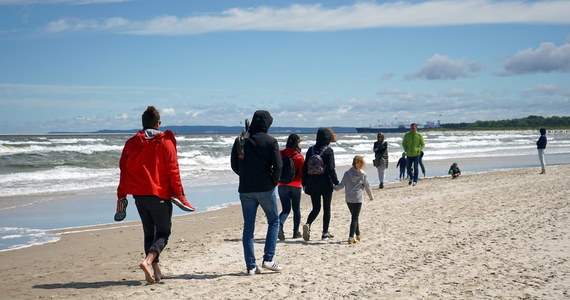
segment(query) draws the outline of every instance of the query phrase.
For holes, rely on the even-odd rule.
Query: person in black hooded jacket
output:
[[[309,215],[306,223],[303,227],[303,237],[305,241],[310,240],[310,229],[311,225],[318,215],[321,208],[321,196],[323,203],[323,221],[322,240],[335,237],[328,232],[331,214],[331,203],[333,190],[333,186],[339,185],[339,183],[335,169],[334,150],[328,146],[332,142],[336,142],[336,137],[330,128],[318,128],[316,139],[316,144],[308,149],[304,162],[308,162],[310,157],[316,152],[322,157],[324,164],[324,173],[319,175],[310,175],[308,172],[308,163],[304,163],[303,170],[302,183],[305,193],[310,195],[312,203],[312,210]]]
[[[259,274],[260,270],[256,264],[254,248],[254,236],[256,213],[259,206],[261,206],[267,218],[268,226],[266,237],[262,267],[274,271],[279,271],[283,269],[274,260],[280,222],[279,223],[278,207],[276,199],[275,190],[281,174],[282,162],[277,141],[267,133],[272,123],[273,119],[268,111],[259,110],[254,113],[249,131],[249,137],[245,143],[243,157],[238,157],[238,141],[234,142],[231,153],[231,168],[239,177],[239,193],[244,223],[242,239],[244,254],[248,275]]]

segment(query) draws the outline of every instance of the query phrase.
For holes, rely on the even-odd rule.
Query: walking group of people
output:
[[[301,154],[300,137],[294,133],[288,137],[285,149],[280,150],[277,140],[267,133],[274,120],[268,111],[257,110],[245,135],[235,140],[231,152],[231,168],[239,177],[238,189],[243,218],[242,242],[247,275],[262,273],[256,262],[254,247],[254,235],[257,210],[261,206],[268,224],[261,268],[279,272],[284,268],[275,261],[277,239],[285,240],[284,223],[293,210],[293,227],[292,238],[303,238],[306,242],[311,239],[311,226],[323,208],[323,221],[321,239],[326,240],[334,237],[329,231],[333,190],[345,189],[345,197],[351,216],[348,243],[353,244],[361,240],[359,221],[364,191],[370,200],[374,200],[366,174],[363,170],[365,163],[363,156],[355,156],[351,167],[339,182],[335,169],[334,151],[330,146],[330,142],[336,142],[336,136],[330,128],[319,128],[316,137],[316,143],[308,149],[305,157]],[[143,226],[145,257],[139,266],[144,273],[147,282],[154,283],[163,279],[159,264],[159,256],[168,243],[171,232],[173,203],[185,211],[195,211],[186,199],[180,177],[175,137],[171,131],[160,132],[160,115],[154,106],[149,106],[142,116],[143,129],[126,142],[120,160],[120,181],[117,190],[117,204],[115,220],[120,221],[126,217],[127,195],[132,194]],[[410,185],[417,185],[419,165],[426,176],[422,161],[424,142],[422,134],[418,132],[416,124],[411,124],[410,131],[405,134],[403,141],[404,152],[396,167],[400,167],[400,180],[403,176],[402,169],[406,167]],[[384,186],[385,170],[388,166],[388,144],[380,132],[373,148],[375,154],[374,165],[378,170],[381,190]],[[311,196],[312,209],[301,229],[301,217],[300,204],[302,191]],[[543,150],[546,145],[545,130],[541,129],[541,138],[537,143],[543,164]],[[275,191],[277,187],[282,209],[279,214]],[[287,172],[289,178],[283,179],[282,170]]]

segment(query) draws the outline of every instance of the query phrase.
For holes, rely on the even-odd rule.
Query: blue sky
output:
[[[570,116],[570,1],[514,1],[480,0],[450,1],[264,1],[242,0],[225,1],[71,0],[0,0],[0,134],[60,131],[94,131],[102,129],[131,129],[140,127],[140,117],[147,105],[155,105],[161,112],[163,125],[237,125],[259,108],[269,110],[274,117],[274,126],[365,126],[391,122],[420,123],[439,119],[444,123],[518,118],[530,115]]]

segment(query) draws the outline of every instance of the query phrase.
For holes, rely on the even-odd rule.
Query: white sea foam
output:
[[[37,229],[24,228],[10,227],[0,227],[0,252],[17,249],[59,241],[60,237],[59,235],[51,233],[45,230]]]

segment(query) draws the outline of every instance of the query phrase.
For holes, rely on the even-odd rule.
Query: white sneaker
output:
[[[256,264],[255,268],[251,269],[247,269],[247,275],[251,275],[260,274],[261,272],[261,271],[257,265]]]
[[[263,268],[278,272],[282,271],[283,268],[280,266],[274,261],[264,261],[262,265]]]
[[[413,182],[412,186],[414,186],[418,183],[415,182]]]

